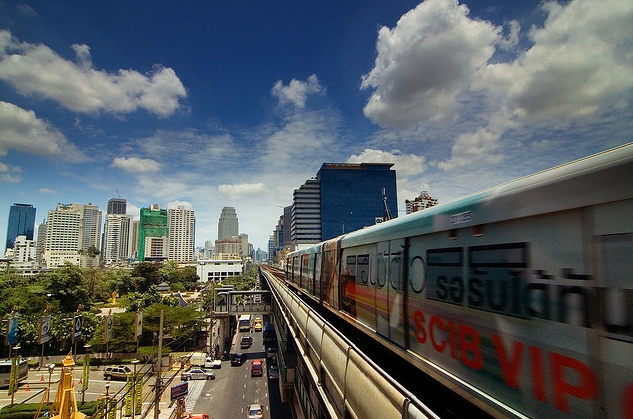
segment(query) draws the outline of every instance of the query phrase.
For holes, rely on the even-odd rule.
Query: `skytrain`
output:
[[[286,255],[286,280],[307,296],[370,335],[428,375],[496,417],[563,418],[582,417],[633,418],[633,143],[509,182],[460,199],[350,233]]]

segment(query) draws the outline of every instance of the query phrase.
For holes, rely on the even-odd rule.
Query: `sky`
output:
[[[405,199],[414,199],[423,190],[444,203],[508,181],[633,141],[633,3],[629,0],[540,1],[456,0],[344,0],[296,1],[190,0],[176,3],[164,0],[0,1],[0,236],[3,249],[9,209],[14,202],[35,205],[37,225],[60,203],[92,203],[105,211],[109,198],[126,198],[129,213],[138,217],[139,209],[157,203],[162,209],[182,204],[196,210],[196,245],[217,239],[217,224],[223,206],[235,207],[241,233],[249,234],[249,243],[264,250],[284,208],[292,203],[292,192],[317,173],[323,163],[390,162],[397,174],[398,216],[405,215]]]

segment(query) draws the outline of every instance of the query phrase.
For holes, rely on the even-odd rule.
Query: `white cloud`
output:
[[[505,104],[512,115],[524,120],[559,120],[563,118],[582,118],[595,115],[611,96],[621,94],[630,101],[630,90],[633,86],[633,16],[633,3],[619,0],[573,1],[565,5],[560,5],[554,2],[544,3],[543,10],[549,14],[542,27],[532,27],[529,33],[533,46],[524,52],[513,62],[488,65],[483,68],[474,84],[474,88],[485,90],[493,94],[493,99]]]
[[[62,133],[47,122],[38,118],[33,111],[23,109],[11,103],[0,101],[0,156],[7,154],[10,149],[23,153],[45,156],[55,156],[72,161],[84,161],[87,159],[66,138]]]
[[[163,117],[169,116],[180,107],[179,99],[187,97],[185,88],[173,69],[156,65],[149,74],[142,74],[134,70],[120,70],[113,74],[95,69],[90,59],[90,48],[86,45],[72,45],[78,60],[73,62],[63,58],[47,46],[38,44],[21,43],[11,37],[11,33],[3,29],[0,33],[0,79],[10,84],[23,95],[39,97],[56,101],[62,106],[75,112],[90,113],[106,112],[116,114],[123,114],[133,112],[140,108]]]
[[[473,133],[462,134],[457,138],[452,147],[450,159],[438,163],[438,168],[448,171],[458,168],[465,167],[474,162],[481,164],[493,165],[503,160],[503,156],[497,152],[499,136],[481,127],[477,132]]]
[[[399,179],[407,178],[421,174],[426,170],[425,158],[412,154],[403,154],[398,150],[386,151],[371,149],[366,149],[358,155],[353,155],[346,161],[349,163],[394,163],[393,170],[396,170]]]
[[[290,103],[299,108],[304,108],[308,94],[321,93],[324,89],[322,88],[316,75],[312,74],[305,82],[294,79],[286,86],[284,86],[281,80],[278,80],[270,92],[279,99],[280,104],[285,104]]]
[[[409,127],[425,119],[450,117],[454,110],[458,94],[466,87],[479,68],[484,65],[494,52],[494,45],[501,37],[501,30],[489,23],[468,18],[468,8],[454,0],[427,0],[401,17],[394,29],[383,27],[379,30],[375,66],[370,72],[362,77],[361,87],[375,89],[364,109],[365,115],[379,125],[400,128]]]
[[[218,192],[220,196],[234,198],[239,198],[260,195],[267,192],[266,186],[262,183],[243,183],[241,184],[222,184],[218,186]]]
[[[151,159],[145,159],[133,157],[128,158],[124,157],[115,157],[110,167],[118,168],[122,169],[128,172],[143,173],[148,172],[155,172],[159,171],[161,167],[159,163]]]
[[[274,167],[278,170],[286,170],[290,172],[295,172],[305,168],[305,161],[324,161],[338,155],[340,139],[338,133],[340,121],[334,116],[330,115],[326,112],[302,112],[287,117],[281,127],[267,127],[262,134],[260,158],[263,167]]]
[[[453,131],[452,136],[435,137],[438,143],[451,142],[451,156],[436,164],[442,171],[477,166],[481,167],[500,162],[509,150],[520,145],[517,138],[526,136],[525,131],[555,132],[577,124],[588,124],[614,112],[630,112],[633,80],[633,2],[618,0],[573,0],[561,5],[557,2],[544,2],[542,6],[546,19],[523,33],[515,20],[508,23],[505,37],[503,27],[469,18],[466,6],[458,4],[456,0],[427,0],[403,16],[393,29],[381,28],[378,37],[375,67],[363,77],[361,87],[372,88],[373,92],[364,110],[366,116],[383,127],[412,130],[423,133],[433,132],[438,124],[451,125],[444,131]],[[513,54],[493,54],[500,49],[513,50]],[[515,51],[518,45],[528,45],[524,51]]]

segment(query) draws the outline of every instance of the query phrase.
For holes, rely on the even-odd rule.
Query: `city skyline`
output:
[[[137,217],[140,209],[156,203],[162,208],[188,206],[196,211],[196,248],[217,237],[217,217],[223,207],[234,207],[240,218],[240,229],[255,247],[264,249],[285,207],[292,203],[293,193],[325,163],[393,163],[397,176],[398,216],[405,215],[405,202],[425,191],[443,203],[630,142],[633,123],[633,3],[626,0],[590,0],[505,2],[500,0],[348,1],[243,3],[195,0],[179,4],[158,0],[149,7],[139,2],[61,3],[38,0],[0,3],[0,232],[6,232],[9,208],[14,202],[26,202],[37,208],[37,225],[57,203],[92,203],[105,211],[108,199],[119,197],[127,199],[127,212]]]

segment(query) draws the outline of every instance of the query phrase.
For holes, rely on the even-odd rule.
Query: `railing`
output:
[[[274,298],[279,306],[283,317],[298,347],[299,353],[313,382],[317,384],[316,389],[324,403],[330,417],[362,419],[368,418],[405,419],[438,418],[432,411],[389,376],[366,356],[361,351],[305,304],[284,284],[263,270],[270,283]]]

